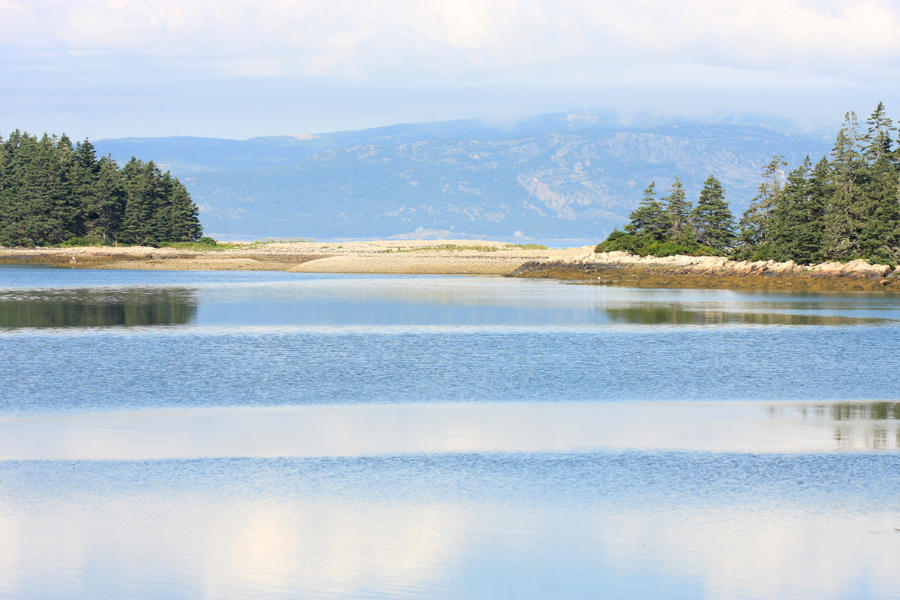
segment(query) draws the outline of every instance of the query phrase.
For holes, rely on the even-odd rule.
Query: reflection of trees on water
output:
[[[873,402],[871,403],[842,403],[823,405],[819,405],[814,408],[818,411],[823,412],[827,411],[831,420],[900,420],[900,402]]]
[[[641,306],[604,308],[610,322],[620,323],[653,325],[657,324],[700,325],[741,324],[778,325],[834,325],[884,322],[882,319],[875,319],[820,315],[814,315],[756,312],[737,312],[710,310],[687,310],[681,305],[657,305],[650,304]]]
[[[900,429],[891,430],[886,428],[874,426],[869,430],[861,431],[857,429],[853,429],[838,427],[835,429],[834,438],[840,449],[853,449],[857,448],[881,450],[894,449],[900,449]]]
[[[833,436],[839,449],[871,449],[875,450],[900,449],[900,402],[882,401],[884,402],[851,402],[814,404],[791,407],[791,411],[785,411],[783,407],[769,406],[769,413],[774,418],[783,418],[797,414],[805,420],[835,423]]]
[[[850,426],[839,425],[835,427],[834,437],[840,448],[895,449],[900,448],[900,428],[897,423],[900,419],[900,402],[875,402],[873,403],[843,403],[815,406],[814,410],[821,413],[826,413],[831,420],[850,424]],[[870,422],[867,427],[852,426],[854,421]]]
[[[173,325],[186,324],[195,319],[197,310],[196,292],[189,288],[168,288],[157,288],[39,290],[28,290],[9,292],[0,295],[0,328],[51,327],[91,327]]]

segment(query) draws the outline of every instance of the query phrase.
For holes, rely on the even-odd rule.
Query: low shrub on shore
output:
[[[97,247],[105,245],[110,245],[109,242],[103,240],[98,237],[90,236],[85,236],[83,237],[73,237],[59,244],[60,247]]]
[[[223,244],[210,237],[202,237],[194,242],[165,242],[160,245],[163,247],[167,247],[190,250],[224,250],[237,248],[238,246],[234,244]]]
[[[623,251],[642,256],[652,255],[660,257],[676,255],[707,256],[723,255],[722,252],[711,247],[700,244],[693,240],[659,240],[644,236],[614,230],[605,241],[595,246],[595,252],[602,252]]]

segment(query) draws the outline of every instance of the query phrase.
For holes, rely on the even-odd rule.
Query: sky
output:
[[[0,0],[0,135],[17,128],[33,132],[66,132],[74,138],[187,135],[243,139],[263,135],[290,135],[371,127],[396,123],[475,118],[506,121],[547,112],[610,110],[625,122],[638,124],[653,117],[772,123],[808,130],[835,130],[848,109],[867,116],[880,100],[900,119],[900,3],[893,0],[401,0]]]

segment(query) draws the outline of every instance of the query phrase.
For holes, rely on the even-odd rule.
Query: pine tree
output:
[[[115,241],[124,216],[126,197],[122,173],[118,169],[114,160],[110,157],[103,157],[98,163],[97,177],[95,183],[95,191],[92,197],[94,202],[86,208],[87,219],[86,221],[87,235],[93,236],[105,241]]]
[[[808,155],[801,165],[792,171],[788,176],[787,184],[773,213],[769,255],[773,259],[783,261],[792,260],[802,263],[809,263],[820,258],[824,212],[824,200],[821,196],[821,185],[815,178]],[[820,170],[818,177],[827,176],[827,171]]]
[[[836,139],[832,154],[833,192],[826,205],[826,211],[824,245],[824,254],[831,259],[850,259],[859,255],[859,233],[862,227],[862,206],[863,202],[862,187],[865,182],[864,163],[858,147],[861,138],[858,132],[858,125],[855,113],[850,112],[845,115],[845,121]]]
[[[780,198],[784,185],[784,179],[783,168],[787,166],[782,156],[775,156],[762,171],[762,182],[758,188],[758,192],[751,202],[750,206],[743,215],[739,224],[740,230],[740,240],[744,246],[759,248],[765,245],[768,240],[769,229],[771,216]]]
[[[122,225],[117,237],[119,241],[128,244],[144,244],[153,243],[153,239],[151,225],[153,213],[153,192],[152,171],[155,167],[150,164],[150,168],[141,161],[133,157],[123,168],[123,180],[125,192],[125,205],[123,213]]]
[[[73,218],[70,233],[76,236],[84,236],[88,234],[89,222],[93,219],[93,215],[97,201],[96,195],[98,191],[96,185],[99,169],[93,145],[87,139],[77,144],[68,161],[66,173],[69,187],[67,192],[72,209]]]
[[[866,163],[865,178],[862,188],[859,215],[860,220],[859,243],[859,252],[865,258],[887,262],[893,262],[900,258],[900,236],[900,207],[897,202],[898,176],[898,162],[892,148],[891,133],[895,130],[891,121],[885,116],[883,104],[879,103],[872,115],[867,121],[868,129],[865,139],[867,143],[863,151]]]
[[[671,232],[671,239],[676,240],[683,239],[689,235],[689,216],[691,212],[691,204],[686,200],[686,196],[681,181],[676,177],[670,189],[670,193],[663,200],[665,204],[665,217]]]
[[[202,228],[199,222],[197,205],[192,202],[187,190],[179,180],[174,179],[170,203],[171,233],[171,240],[176,241],[197,241],[202,235]]]
[[[70,216],[65,197],[66,183],[61,174],[60,158],[67,149],[57,154],[57,139],[44,134],[40,140],[26,134],[22,137],[21,142],[14,155],[14,216],[12,240],[15,244],[28,246],[58,243],[67,238],[67,220]]]
[[[65,134],[59,138],[45,134],[41,139],[17,130],[4,141],[0,137],[0,245],[31,245],[54,244],[85,235],[108,241],[118,240],[128,243],[149,243],[198,239],[201,232],[196,207],[183,185],[169,173],[162,174],[155,164],[132,159],[120,172],[111,157],[97,160],[93,146],[87,139],[74,146]]]
[[[637,209],[631,213],[629,224],[624,227],[625,231],[632,234],[644,236],[657,241],[663,241],[668,235],[668,227],[667,216],[662,204],[656,199],[655,190],[655,182],[651,182],[644,192],[644,197]]]
[[[163,241],[174,241],[172,230],[172,217],[171,204],[174,182],[169,172],[161,173],[156,169],[151,176],[153,183],[152,201],[153,205],[153,216],[151,226],[153,239]]]
[[[698,203],[691,213],[691,221],[693,225],[697,242],[723,251],[732,248],[735,242],[734,221],[732,214],[724,198],[724,192],[720,182],[713,176],[709,176],[705,182],[699,198]]]
[[[832,169],[826,158],[822,157],[813,169],[809,181],[808,194],[804,210],[805,220],[797,233],[796,254],[794,260],[800,263],[811,264],[824,261],[826,257],[824,253],[824,240],[826,209],[828,198],[833,194],[832,175]]]

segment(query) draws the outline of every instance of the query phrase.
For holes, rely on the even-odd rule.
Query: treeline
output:
[[[69,242],[140,244],[198,240],[202,233],[197,208],[183,184],[168,172],[163,173],[152,161],[146,162],[133,158],[120,169],[111,157],[97,158],[92,144],[87,140],[73,145],[69,138],[44,135],[40,138],[17,130],[4,141],[0,137],[0,245],[13,246],[53,245]]]
[[[861,132],[855,113],[848,112],[829,157],[824,157],[814,165],[807,156],[798,167],[785,174],[787,163],[778,155],[764,168],[758,193],[736,225],[717,179],[708,178],[695,208],[685,200],[681,183],[676,179],[669,194],[661,200],[656,199],[655,186],[651,183],[623,231],[614,230],[606,240],[597,246],[597,251],[624,250],[643,255],[700,254],[730,255],[738,259],[792,261],[807,264],[829,260],[867,259],[873,262],[896,264],[900,258],[900,148],[895,148],[892,135],[896,130],[880,102],[866,123],[866,132]]]

